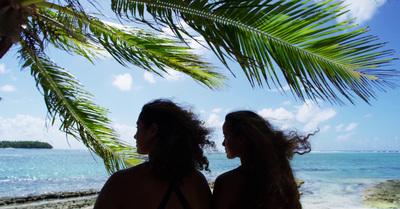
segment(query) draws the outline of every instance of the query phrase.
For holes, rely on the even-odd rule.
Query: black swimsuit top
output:
[[[173,191],[175,192],[179,200],[180,201],[183,208],[184,209],[190,209],[190,207],[186,199],[179,188],[176,184],[170,184],[170,186],[163,198],[158,207],[158,209],[165,209],[169,199]]]

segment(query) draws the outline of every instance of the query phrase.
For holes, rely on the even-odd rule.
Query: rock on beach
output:
[[[389,180],[385,182],[377,184],[377,185],[365,188],[362,194],[364,201],[362,202],[365,206],[379,208],[400,208],[400,180],[398,179],[396,180]]]

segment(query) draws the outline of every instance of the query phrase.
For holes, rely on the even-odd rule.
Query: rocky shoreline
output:
[[[0,198],[0,208],[8,209],[15,208],[21,209],[25,208],[34,209],[62,209],[66,208],[70,209],[77,208],[85,208],[87,207],[92,208],[95,201],[99,192],[98,190],[89,190],[85,191],[65,192],[48,193],[39,195],[32,195],[16,197],[4,197]]]
[[[92,209],[97,197],[99,190],[86,190],[88,191],[64,192],[60,192],[37,195],[31,195],[19,197],[4,197],[0,198],[0,208],[3,209]],[[365,188],[362,194],[364,201],[361,203],[367,208],[400,208],[400,180],[389,180],[373,186]],[[299,187],[305,182],[297,179],[297,183]],[[210,183],[210,188],[213,189],[213,182]]]
[[[32,195],[16,197],[4,197],[0,198],[0,208],[3,209],[79,209],[92,209],[97,197],[99,190],[86,190],[88,191],[64,192],[60,192],[50,193],[38,195]],[[296,179],[296,182],[299,188],[304,181]],[[210,182],[209,185],[212,191],[214,186],[214,182]]]
[[[380,183],[374,186],[368,187],[365,188],[362,194],[363,198],[364,198],[363,205],[370,207],[379,208],[400,208],[400,180],[398,179],[396,180],[388,180],[385,182]]]

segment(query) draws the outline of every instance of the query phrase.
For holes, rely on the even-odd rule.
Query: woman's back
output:
[[[132,208],[145,209],[164,209],[168,208],[179,209],[209,209],[211,206],[211,192],[207,182],[204,176],[199,170],[208,170],[209,163],[203,152],[203,148],[213,147],[214,143],[209,141],[210,131],[205,127],[203,122],[192,112],[183,108],[168,100],[155,100],[144,105],[137,121],[137,130],[134,136],[138,154],[148,155],[148,161],[144,163],[131,168],[119,171],[111,176],[104,186],[99,195],[95,205],[95,209],[103,208],[108,209]]]
[[[108,197],[107,202],[100,201],[96,202],[96,208],[119,208],[123,208],[158,209],[185,209],[185,200],[191,209],[210,209],[211,193],[207,181],[201,172],[195,170],[185,177],[182,180],[179,185],[176,186],[176,190],[172,190],[169,197],[167,193],[171,185],[168,181],[157,178],[150,170],[148,163],[144,163],[144,164],[131,168],[120,171],[111,176],[109,180],[103,189],[101,195],[107,195]],[[182,193],[183,199],[177,198],[180,192]],[[164,208],[162,203],[164,198],[165,203]],[[102,199],[99,195],[98,199]]]

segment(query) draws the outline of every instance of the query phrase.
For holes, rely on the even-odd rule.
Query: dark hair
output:
[[[155,149],[149,153],[149,163],[154,173],[159,177],[174,182],[181,180],[187,174],[195,169],[205,170],[209,171],[209,164],[208,160],[203,153],[203,149],[215,146],[213,142],[209,140],[210,130],[204,127],[204,122],[199,120],[195,114],[188,110],[186,110],[169,100],[163,99],[158,99],[144,105],[138,119],[148,128],[154,123],[158,126]]]
[[[236,136],[245,136],[247,149],[246,156],[249,162],[243,168],[245,176],[245,187],[243,193],[243,208],[253,208],[296,209],[301,208],[299,193],[289,161],[292,159],[295,153],[302,154],[310,152],[311,148],[310,144],[307,140],[310,136],[316,133],[310,134],[304,137],[297,134],[297,132],[292,131],[288,133],[279,130],[275,130],[269,122],[257,114],[251,111],[238,111],[227,114],[225,118],[225,122],[232,134]]]

